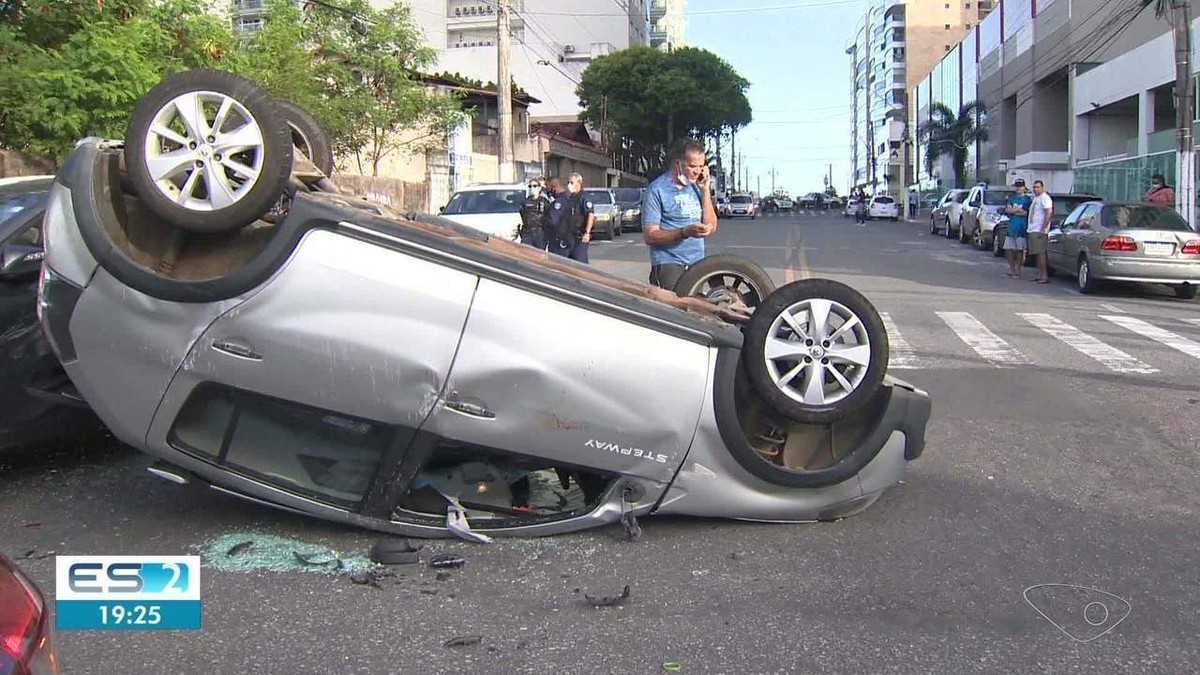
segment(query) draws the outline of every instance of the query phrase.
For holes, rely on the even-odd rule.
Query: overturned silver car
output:
[[[141,102],[123,142],[87,140],[68,159],[52,188],[45,226],[47,255],[39,290],[39,321],[75,386],[118,438],[162,460],[151,469],[175,481],[204,483],[244,498],[340,522],[413,536],[447,536],[456,518],[469,518],[472,531],[506,535],[548,535],[617,522],[625,515],[674,514],[785,522],[835,519],[861,511],[901,479],[906,464],[920,456],[931,405],[926,393],[886,376],[887,338],[875,309],[849,287],[826,280],[805,280],[777,288],[753,262],[715,255],[671,293],[432,217],[400,214],[332,190],[320,171],[304,180],[304,148],[287,141],[289,120],[254,86],[222,72],[192,71],[165,80]]]

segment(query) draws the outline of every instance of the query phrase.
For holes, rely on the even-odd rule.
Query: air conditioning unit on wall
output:
[[[566,54],[572,54],[576,51],[574,45],[565,45],[563,48],[563,52]]]

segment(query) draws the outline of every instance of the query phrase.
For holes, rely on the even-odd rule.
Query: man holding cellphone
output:
[[[710,182],[703,145],[694,139],[682,139],[673,146],[670,163],[666,171],[648,186],[642,208],[643,241],[650,247],[651,265],[649,283],[672,291],[681,274],[705,257],[705,239],[716,231],[718,220],[709,189]]]

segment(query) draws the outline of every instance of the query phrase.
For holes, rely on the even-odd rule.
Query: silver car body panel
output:
[[[51,187],[46,209],[45,222],[63,223],[62,227],[44,228],[45,250],[48,258],[53,251],[54,260],[53,269],[57,274],[79,287],[86,287],[99,265],[84,243],[75,219],[73,202],[70,190],[56,181]]]
[[[422,424],[435,405],[450,368],[478,279],[473,275],[327,230],[307,233],[283,270],[255,296],[221,317],[203,334],[175,379],[148,440],[153,448],[166,452],[169,427],[196,385],[210,381],[346,414],[415,429]],[[237,351],[254,353],[254,359],[219,348],[223,344],[239,345]]]
[[[136,447],[144,447],[148,429],[169,384],[199,335],[219,316],[239,303],[239,299],[203,305],[190,305],[159,300],[143,294],[120,283],[102,268],[98,268],[77,304],[69,325],[78,358],[63,365],[68,375],[92,408],[118,438]],[[56,248],[54,262],[58,263],[60,250]]]
[[[488,417],[456,411],[441,403],[426,428],[439,436],[480,445],[508,448],[515,452],[668,482],[691,444],[709,377],[710,348],[528,291],[484,279],[480,283],[452,370],[446,400],[458,396],[487,411]],[[605,349],[595,349],[589,336],[604,335]]]

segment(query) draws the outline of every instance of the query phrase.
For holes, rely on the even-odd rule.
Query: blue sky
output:
[[[764,193],[770,191],[772,167],[777,188],[785,188],[794,196],[822,189],[829,163],[833,163],[833,183],[841,195],[846,192],[850,166],[850,59],[843,50],[866,6],[865,0],[852,0],[798,9],[795,5],[831,3],[839,0],[686,0],[686,44],[715,52],[752,83],[747,93],[755,121],[738,133],[737,146],[750,172],[748,189],[757,190],[759,175]],[[744,10],[737,13],[702,13],[715,10],[727,11],[736,7]],[[790,7],[766,12],[769,7]]]

